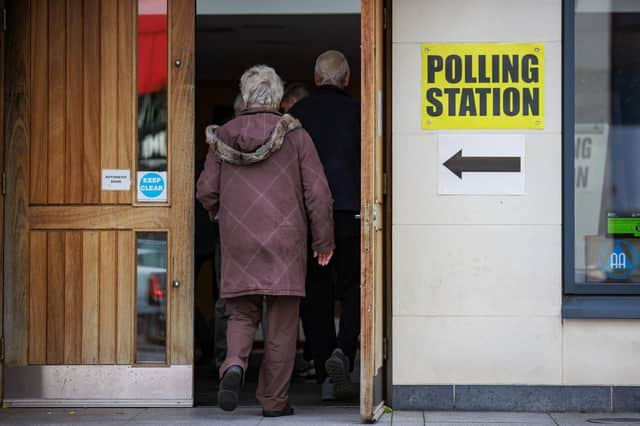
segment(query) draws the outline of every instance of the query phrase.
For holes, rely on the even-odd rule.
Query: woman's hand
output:
[[[313,254],[314,258],[318,258],[318,264],[321,266],[325,266],[329,263],[331,259],[333,254],[333,250],[332,250],[325,252],[319,252],[314,250]]]

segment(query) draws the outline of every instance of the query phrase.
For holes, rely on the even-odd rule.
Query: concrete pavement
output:
[[[226,413],[215,406],[190,408],[100,408],[78,409],[14,408],[3,408],[0,412],[0,424],[21,425],[41,424],[123,425],[222,425],[252,426],[259,425],[348,425],[360,424],[357,407],[300,407],[295,416],[272,419],[261,418],[260,407],[241,407],[233,413]],[[384,415],[378,423],[385,425],[408,425],[451,426],[468,425],[475,426],[492,425],[509,426],[507,425],[571,426],[600,424],[640,426],[640,413],[533,413],[485,412],[408,412],[400,411]]]

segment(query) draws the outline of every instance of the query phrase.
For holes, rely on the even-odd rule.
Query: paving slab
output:
[[[429,422],[425,424],[428,426],[453,426],[451,425],[460,426],[521,426],[539,426],[541,423],[516,422],[453,422]]]
[[[127,424],[144,425],[198,425],[213,424],[220,425],[257,426],[262,419],[260,407],[240,407],[232,412],[226,412],[217,407],[195,407],[193,408],[150,408],[139,414]]]
[[[114,424],[125,424],[147,409],[143,408],[80,408],[76,409],[64,408],[2,408],[0,411],[0,424],[107,424],[107,422]]]
[[[640,426],[640,413],[612,413],[551,413],[550,415],[555,421],[558,426],[572,426],[587,425],[592,426],[600,424],[605,424],[619,426]]]
[[[392,414],[392,425],[408,425],[425,425],[425,413],[421,411],[396,411],[394,410]]]
[[[61,408],[57,409],[37,408],[10,408],[0,410],[0,424],[23,425],[29,424],[56,425],[66,424],[77,425],[227,425],[247,426],[268,425],[360,425],[359,408],[334,406],[313,407],[305,406],[297,408],[294,416],[275,418],[262,418],[260,406],[240,407],[232,412],[226,412],[217,407],[209,407],[181,408],[89,408],[75,409]],[[392,416],[386,413],[378,423],[385,425],[391,424]]]
[[[358,407],[326,406],[308,406],[296,407],[296,415],[282,418],[262,418],[260,406],[242,406],[233,412],[225,412],[214,406],[189,408],[80,408],[76,409],[62,408],[8,408],[0,409],[0,424],[21,425],[60,425],[64,424],[77,425],[204,425],[270,426],[313,425],[360,425],[359,411]],[[550,413],[476,412],[443,412],[395,411],[391,414],[385,414],[378,423],[386,426],[390,424],[412,426],[416,425],[439,426],[465,425],[474,426],[494,425],[503,426],[513,425],[518,426],[528,425],[535,426],[590,426],[600,424],[619,426],[640,426],[640,413]]]
[[[426,425],[439,424],[471,424],[475,425],[482,424],[505,424],[555,426],[554,422],[546,413],[535,413],[491,412],[425,412]]]
[[[293,425],[351,425],[361,424],[359,408],[355,407],[296,407],[296,415],[278,418],[264,418],[259,425],[286,425],[290,426]],[[387,424],[392,420],[384,418],[383,422]]]

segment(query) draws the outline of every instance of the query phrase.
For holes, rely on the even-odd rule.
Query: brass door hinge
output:
[[[385,6],[383,9],[383,28],[385,31],[388,27],[387,22],[387,9]]]
[[[388,341],[386,337],[384,337],[383,340],[383,360],[387,360],[388,358]]]
[[[383,187],[383,195],[387,195],[388,191],[388,185],[387,187],[388,182],[387,177],[387,172],[383,173],[383,183],[382,181]]]
[[[3,8],[2,13],[2,31],[5,32],[7,31],[7,12],[6,8]]]
[[[382,209],[383,207],[381,202],[376,202],[373,206],[372,218],[373,230],[377,232],[383,229],[383,214]]]

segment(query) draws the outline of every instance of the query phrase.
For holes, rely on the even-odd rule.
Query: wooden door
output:
[[[192,334],[193,129],[195,0],[169,1],[163,12],[143,12],[135,0],[8,0],[8,55],[13,58],[7,69],[7,106],[5,256],[5,340],[5,402],[11,405],[177,405],[192,403]],[[169,43],[161,64],[165,81],[166,141],[163,187],[168,196],[158,202],[142,203],[136,172],[142,170],[141,113],[141,53],[137,48],[143,13],[165,15],[162,32]],[[154,1],[142,1],[141,8],[154,8]],[[125,171],[129,173],[131,186],[126,187]]]
[[[4,67],[4,55],[6,46],[5,39],[5,33],[3,30],[0,34],[0,164],[4,173],[4,137],[5,133],[4,124],[4,95],[5,91],[4,84],[5,80]],[[3,317],[3,290],[4,284],[2,270],[4,264],[0,261],[0,403],[3,398],[3,375],[4,353],[4,340]],[[0,193],[0,224],[2,224],[4,219],[3,215],[4,203],[4,189]],[[0,225],[0,259],[3,255],[3,227]],[[5,5],[5,0],[0,0],[0,13],[4,17]],[[3,178],[0,184],[5,184]]]
[[[384,359],[384,273],[383,269],[384,243],[384,152],[384,77],[383,73],[384,51],[384,13],[383,0],[363,0],[361,12],[362,71],[362,169],[361,173],[362,185],[362,202],[361,299],[361,416],[364,421],[374,421],[383,413]]]

